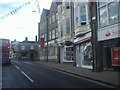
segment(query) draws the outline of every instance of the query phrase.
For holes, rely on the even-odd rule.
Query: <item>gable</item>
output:
[[[45,21],[46,21],[47,18],[45,9],[43,9],[40,22],[41,23]]]
[[[49,16],[49,17],[53,15],[52,14],[57,12],[58,9],[57,4],[56,2],[52,2],[50,9]]]

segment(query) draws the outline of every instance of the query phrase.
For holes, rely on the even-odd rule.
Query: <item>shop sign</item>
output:
[[[115,66],[120,66],[120,47],[116,47],[111,49],[112,53],[111,52],[112,56],[111,54],[112,58],[112,65]]]
[[[82,37],[79,37],[74,40],[74,44],[78,44],[91,39],[91,32],[88,33],[84,35],[86,36]]]
[[[41,48],[44,48],[44,38],[40,38],[40,44]]]
[[[98,31],[98,41],[106,40],[120,37],[120,30],[114,30],[116,29],[112,30],[111,29],[107,30],[109,29],[106,30]]]

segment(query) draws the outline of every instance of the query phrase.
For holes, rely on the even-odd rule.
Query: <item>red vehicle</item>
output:
[[[10,40],[8,39],[0,39],[0,61],[1,63],[5,63],[10,64],[11,62],[10,49]]]

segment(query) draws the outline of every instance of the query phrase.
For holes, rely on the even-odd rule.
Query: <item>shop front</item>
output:
[[[113,25],[115,26],[111,26],[104,28],[103,29],[98,31],[98,43],[100,48],[99,49],[99,56],[102,56],[98,59],[100,59],[102,65],[101,68],[103,70],[113,71],[114,69],[115,71],[118,70],[120,67],[120,33],[119,26],[117,25]]]
[[[73,62],[73,46],[71,42],[70,43],[69,42],[62,44],[60,47],[60,63],[69,62]]]
[[[111,71],[116,70],[120,67],[120,47],[118,43],[119,41],[120,43],[120,40],[118,39],[114,39],[110,40],[99,42],[99,44],[101,48],[101,50],[98,50],[102,52],[99,54],[101,57],[102,65],[102,69],[105,70]]]
[[[94,68],[92,66],[93,61],[92,58],[92,52],[91,37],[91,33],[92,32],[88,33],[85,35],[83,36],[85,37],[79,37],[74,40],[74,44],[76,49],[76,66],[79,67],[90,69]]]

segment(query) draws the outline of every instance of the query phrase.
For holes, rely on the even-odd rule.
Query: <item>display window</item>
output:
[[[112,60],[112,66],[120,66],[120,47],[113,47],[115,48],[111,48],[111,52]]]
[[[92,47],[91,42],[87,42],[87,43],[82,44],[83,49],[82,52],[82,58],[83,56],[82,64],[85,65],[92,66],[92,61],[93,63],[92,56]]]

